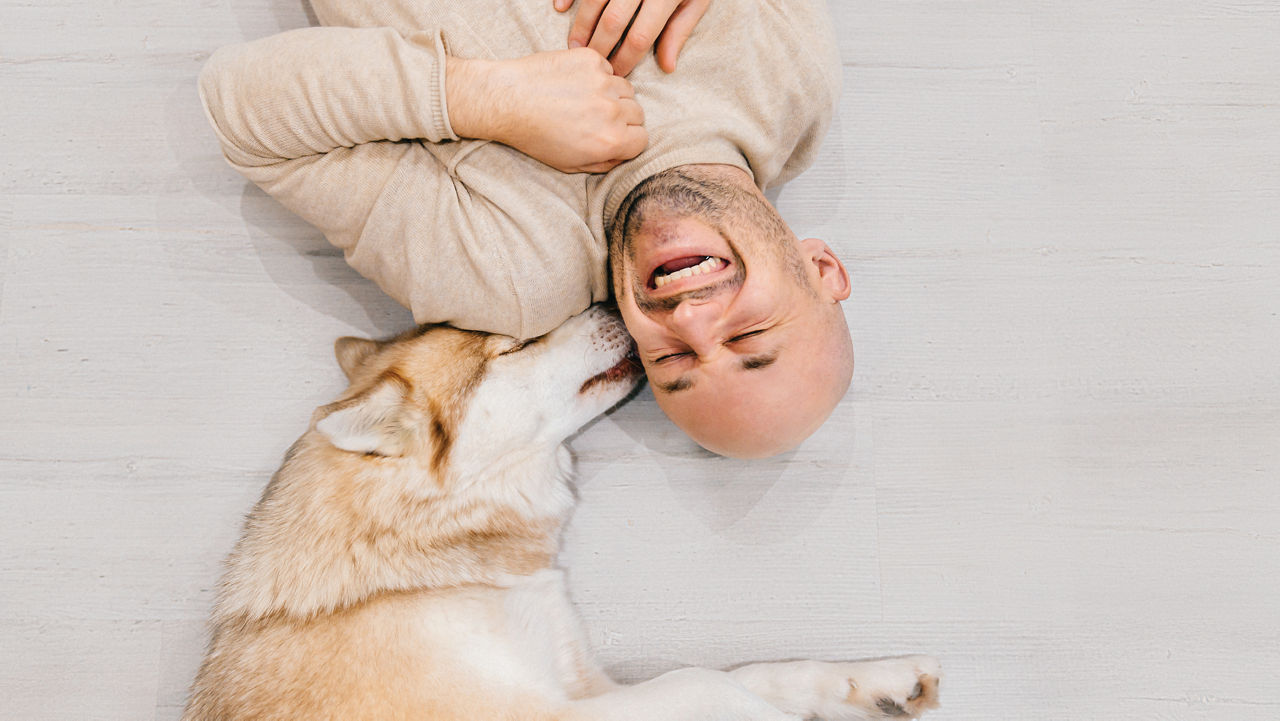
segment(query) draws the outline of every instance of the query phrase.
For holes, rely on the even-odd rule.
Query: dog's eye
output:
[[[531,339],[516,343],[516,344],[504,351],[498,354],[499,356],[503,356],[516,353],[521,351],[537,342],[538,339]]]

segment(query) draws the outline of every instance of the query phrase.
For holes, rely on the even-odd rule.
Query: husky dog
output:
[[[250,517],[228,563],[213,613],[213,636],[184,716],[187,721],[287,720],[380,721],[795,721],[817,717],[832,721],[915,715],[937,704],[937,661],[923,656],[856,663],[795,662],[748,665],[727,673],[691,667],[633,686],[618,686],[594,665],[567,597],[562,572],[553,567],[560,529],[573,505],[566,437],[629,394],[641,376],[624,328],[616,317],[595,307],[542,338],[526,341],[432,326],[387,343],[345,337],[336,343],[336,355],[351,385],[336,402],[317,409],[310,429],[293,445]]]

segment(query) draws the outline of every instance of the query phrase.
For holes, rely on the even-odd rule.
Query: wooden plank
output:
[[[156,681],[160,647],[160,628],[158,623],[142,621],[82,621],[66,622],[32,621],[7,617],[0,625],[0,676],[3,692],[0,696],[0,714],[7,718],[29,721],[60,721],[73,718],[94,721],[146,720],[155,718]]]
[[[832,130],[812,170],[771,195],[800,235],[827,238],[852,271],[854,292],[846,307],[859,357],[853,391],[822,430],[791,455],[749,464],[709,457],[663,419],[647,390],[575,438],[581,503],[564,540],[573,594],[603,661],[620,678],[635,681],[678,666],[806,656],[845,658],[923,651],[940,654],[948,671],[939,718],[1273,720],[1280,705],[1276,569],[1280,520],[1280,283],[1280,5],[1262,0],[1085,0],[1067,5],[1040,0],[831,1],[846,83]],[[236,0],[178,5],[146,0],[108,5],[56,0],[6,5],[0,36],[0,73],[9,103],[0,127],[0,539],[0,717],[30,719],[177,719],[204,645],[204,621],[221,560],[283,451],[342,384],[330,347],[337,335],[386,336],[410,325],[408,314],[353,272],[321,237],[225,167],[195,96],[195,73],[215,47],[311,23],[303,3]]]

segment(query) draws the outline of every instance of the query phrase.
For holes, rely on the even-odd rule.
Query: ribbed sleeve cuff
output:
[[[460,139],[453,129],[449,121],[448,102],[446,90],[446,70],[448,54],[441,34],[436,32],[434,40],[434,48],[437,58],[437,65],[434,82],[431,86],[430,93],[431,107],[435,109],[432,128],[433,136],[445,140],[455,141]]]

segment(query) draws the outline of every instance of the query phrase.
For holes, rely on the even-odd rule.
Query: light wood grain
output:
[[[826,238],[851,269],[855,292],[845,307],[859,356],[853,391],[824,428],[796,452],[762,463],[716,459],[695,448],[661,417],[648,390],[575,438],[581,503],[563,544],[575,599],[604,664],[626,681],[679,666],[805,656],[842,658],[922,651],[939,654],[948,670],[939,718],[1273,720],[1280,710],[1280,371],[1280,5],[1264,0],[918,0],[894,3],[831,0],[846,75],[838,115],[816,166],[773,196],[798,233]],[[293,0],[178,3],[2,2],[0,141],[0,639],[0,719],[177,719],[201,653],[213,583],[244,515],[313,409],[341,389],[330,346],[339,334],[385,336],[410,325],[408,314],[353,272],[319,235],[236,176],[221,159],[195,96],[195,73],[217,46],[309,24],[307,9]]]

